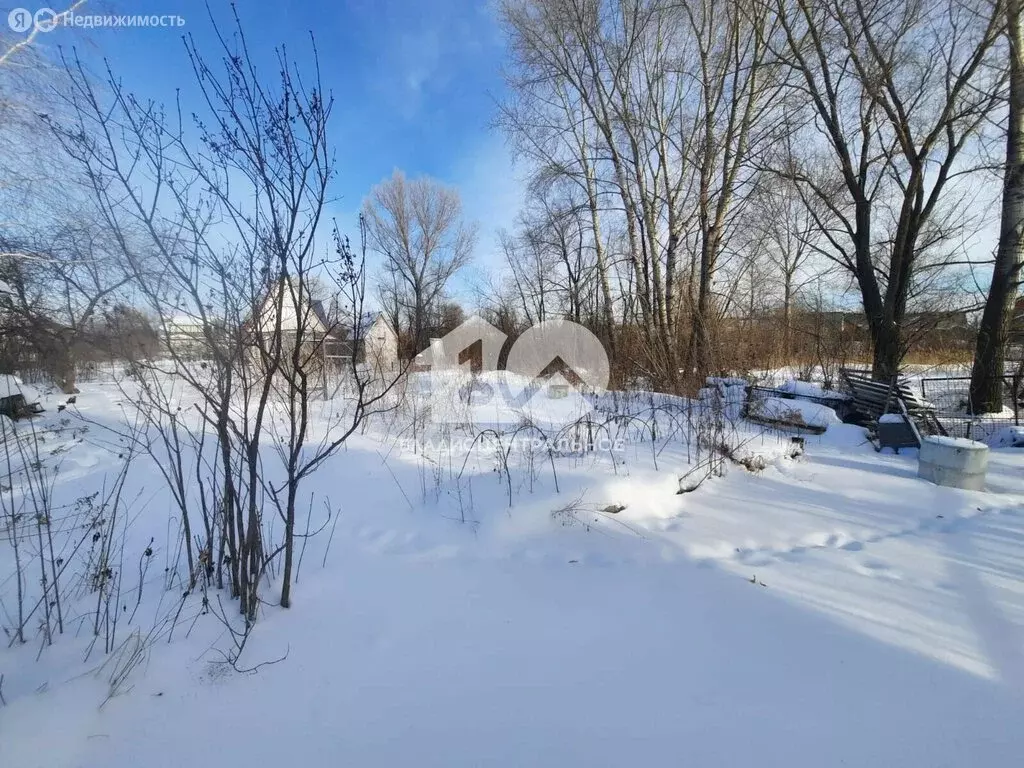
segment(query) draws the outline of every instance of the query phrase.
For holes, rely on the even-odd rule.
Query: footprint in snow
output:
[[[754,566],[766,566],[771,564],[775,558],[768,552],[762,550],[740,549],[736,549],[735,559],[747,565]]]
[[[801,549],[824,548],[842,548],[850,542],[850,538],[846,534],[841,532],[835,533],[818,532],[807,535],[801,541],[801,546],[793,548],[796,550]]]
[[[876,559],[865,559],[859,563],[855,569],[858,572],[868,576],[885,578],[893,580],[902,580],[903,576],[884,561]]]

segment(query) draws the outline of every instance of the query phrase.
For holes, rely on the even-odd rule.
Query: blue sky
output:
[[[370,188],[398,167],[411,176],[427,174],[460,188],[468,218],[480,223],[477,269],[462,277],[461,293],[481,270],[494,263],[495,228],[510,225],[516,213],[521,190],[502,136],[490,128],[495,100],[504,94],[500,70],[504,41],[492,7],[486,0],[274,0],[240,0],[237,5],[252,50],[264,57],[269,78],[275,75],[273,48],[283,43],[297,59],[309,53],[309,31],[316,35],[324,82],[336,100],[332,126],[338,173],[334,213],[355,238],[355,215]],[[48,47],[73,45],[109,59],[112,67],[135,93],[170,102],[180,87],[187,103],[192,87],[192,75],[180,35],[189,32],[212,57],[219,53],[204,0],[141,0],[117,3],[86,1],[78,13],[177,14],[187,22],[180,28],[58,29],[40,37],[39,43]],[[226,29],[231,20],[227,0],[209,0],[211,9]],[[48,0],[59,11],[71,0]]]

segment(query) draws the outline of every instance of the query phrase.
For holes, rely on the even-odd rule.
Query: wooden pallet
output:
[[[910,428],[914,443],[919,448],[922,433],[946,435],[946,431],[938,419],[932,406],[919,398],[906,380],[897,378],[889,382],[875,380],[866,372],[842,368],[840,374],[853,398],[855,407],[866,416],[876,427],[876,449],[910,447],[907,441],[897,437],[898,431],[877,429],[879,419],[885,414],[899,414]]]

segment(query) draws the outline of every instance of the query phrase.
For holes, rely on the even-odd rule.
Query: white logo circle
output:
[[[436,423],[459,423],[479,417],[490,423],[520,423],[526,415],[532,423],[541,422],[550,426],[566,426],[586,416],[593,409],[580,384],[591,390],[603,389],[608,383],[610,369],[607,354],[597,337],[585,327],[563,319],[548,320],[533,326],[518,337],[509,352],[504,370],[499,370],[499,357],[508,335],[474,315],[440,339],[432,340],[430,348],[417,356],[417,363],[429,367],[431,372],[427,403],[431,420]],[[475,378],[473,354],[467,362],[463,356],[478,343],[479,349],[478,371],[486,380]]]
[[[8,25],[15,33],[23,33],[29,31],[33,24],[33,15],[27,9],[21,8],[15,8],[8,13]]]
[[[48,32],[54,29],[58,23],[58,14],[53,9],[43,7],[37,10],[34,16],[34,22],[37,29],[42,32]]]

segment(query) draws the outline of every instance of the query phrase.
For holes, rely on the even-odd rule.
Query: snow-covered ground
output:
[[[753,472],[735,464],[679,495],[680,481],[697,459],[679,438],[665,396],[600,397],[658,421],[655,440],[643,439],[643,422],[607,450],[537,457],[528,448],[483,442],[426,444],[395,423],[374,423],[315,473],[311,489],[342,512],[304,550],[291,610],[266,605],[239,663],[241,674],[222,662],[230,640],[222,623],[166,572],[176,557],[166,546],[173,506],[150,458],[135,458],[124,486],[134,512],[125,530],[121,639],[137,628],[144,658],[108,700],[119,662],[92,648],[88,593],[68,609],[70,629],[47,648],[36,632],[25,645],[0,649],[0,766],[60,768],[204,765],[515,766],[1017,766],[1024,745],[1024,450],[993,450],[985,493],[944,489],[916,478],[916,452],[877,454],[856,427],[830,423],[824,436],[805,436],[805,453],[792,459],[788,436],[732,425],[746,455],[761,455],[765,469]],[[132,407],[113,384],[92,384],[63,412],[50,409],[35,424],[62,465],[52,493],[65,506],[110,482],[124,448],[101,426],[123,420]],[[0,625],[11,627],[13,563],[9,537],[0,534]],[[150,630],[169,614],[178,616],[173,632],[146,643]],[[311,531],[326,522],[316,506],[311,513]]]

